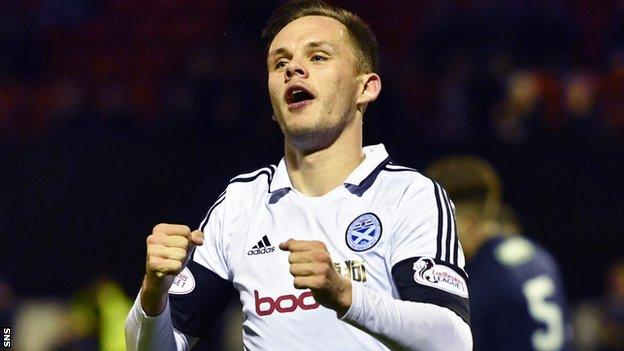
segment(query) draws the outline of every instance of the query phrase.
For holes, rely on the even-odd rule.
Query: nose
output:
[[[303,65],[297,60],[292,60],[288,62],[285,72],[285,81],[289,81],[292,77],[297,76],[301,78],[307,78],[308,76],[308,72],[304,65]]]

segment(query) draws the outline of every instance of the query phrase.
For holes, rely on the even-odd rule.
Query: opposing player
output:
[[[457,225],[460,233],[459,237],[467,258],[467,270],[471,280],[469,287],[471,314],[471,321],[475,351],[518,350],[537,350],[542,351],[569,350],[571,346],[571,331],[561,277],[555,260],[544,248],[518,234],[520,227],[508,210],[501,203],[501,187],[499,178],[492,166],[480,159],[470,156],[459,156],[439,160],[428,167],[427,174],[444,186],[456,205]]]
[[[378,59],[376,40],[369,28],[354,14],[318,1],[291,1],[276,11],[263,32],[270,43],[267,56],[268,86],[275,119],[283,131],[285,155],[279,164],[235,177],[209,210],[198,231],[182,225],[158,224],[147,238],[146,274],[138,298],[127,319],[126,336],[128,350],[186,350],[208,332],[228,301],[238,294],[243,306],[243,343],[248,350],[385,350],[399,346],[414,350],[471,350],[472,343],[470,334],[467,286],[463,254],[457,238],[453,216],[446,193],[435,183],[413,170],[392,164],[383,145],[362,147],[363,114],[368,104],[376,99],[381,89],[381,78],[375,73]]]

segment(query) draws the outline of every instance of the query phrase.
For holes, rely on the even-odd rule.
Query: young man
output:
[[[146,274],[137,300],[127,319],[126,336],[128,350],[185,350],[208,332],[228,301],[238,292],[243,308],[243,342],[248,350],[385,350],[399,346],[416,350],[471,350],[467,288],[463,254],[458,242],[449,199],[439,186],[413,170],[392,164],[382,144],[362,148],[362,121],[367,104],[375,100],[381,89],[380,77],[376,73],[377,49],[373,33],[356,15],[318,1],[292,1],[276,11],[262,34],[270,40],[267,59],[269,91],[275,118],[284,133],[285,156],[279,164],[233,178],[195,232],[182,225],[158,224],[147,239]]]
[[[549,252],[542,247],[519,235],[520,227],[510,210],[501,204],[501,187],[499,178],[492,166],[480,159],[470,156],[442,158],[427,169],[427,174],[444,186],[456,204],[457,224],[460,233],[459,237],[467,258],[467,270],[471,279],[469,290],[470,294],[471,320],[475,351],[515,350],[558,351],[571,349],[571,327],[569,322],[563,286],[557,264]]]

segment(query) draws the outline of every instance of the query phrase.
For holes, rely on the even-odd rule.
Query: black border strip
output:
[[[347,184],[346,187],[351,193],[361,197],[372,185],[381,171],[385,169],[385,167],[391,160],[389,156],[381,162],[357,185],[353,184]]]
[[[210,216],[214,209],[225,200],[225,194],[219,198],[211,207],[208,211],[208,212],[204,220],[201,222],[200,229],[203,232],[205,228],[205,227],[208,223]]]
[[[453,230],[451,220],[452,216],[447,194],[445,190],[441,188],[442,195],[444,199],[446,211],[446,228],[447,226],[446,235],[446,245],[445,260],[452,264],[451,257],[451,237],[453,234]]]
[[[418,170],[408,167],[397,165],[389,162],[384,168],[383,170],[389,171],[392,172],[399,172],[406,171],[420,173]],[[387,166],[389,165],[391,166],[398,167],[402,167],[400,168],[391,168]]]
[[[455,211],[453,208],[452,203],[450,203],[451,207],[453,222],[455,232],[454,251],[453,262],[458,265],[458,261],[459,241],[459,237],[458,239],[459,232],[457,228]]]
[[[436,260],[441,260],[442,240],[442,221],[443,217],[440,196],[438,192],[439,185],[434,181],[432,180],[434,186],[434,190],[438,212],[438,226],[437,239]]]
[[[256,179],[261,175],[263,174],[267,175],[268,179],[267,178],[269,186],[271,182],[275,171],[272,167],[262,167],[259,172],[252,176],[246,177],[236,177],[231,180],[230,180],[229,184],[237,183],[240,182],[244,183],[246,182],[250,182]]]

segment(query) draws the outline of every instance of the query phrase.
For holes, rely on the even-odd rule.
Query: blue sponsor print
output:
[[[366,213],[359,216],[351,222],[346,232],[346,242],[349,248],[355,251],[359,252],[368,250],[377,244],[382,234],[382,226],[378,217],[372,213]]]

